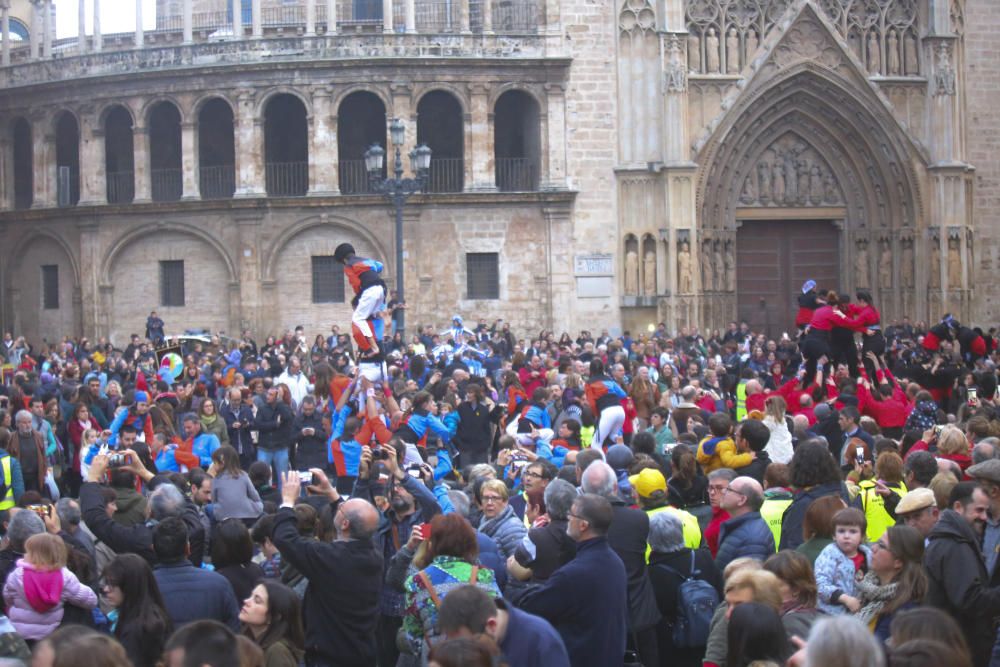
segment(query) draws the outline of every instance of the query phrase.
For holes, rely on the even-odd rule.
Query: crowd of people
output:
[[[4,381],[0,388],[0,571],[6,615],[0,618],[0,657],[37,665],[231,666],[652,667],[777,665],[903,667],[1000,665],[1000,400],[994,332],[966,328],[948,315],[932,326],[903,320],[883,327],[870,295],[859,292],[856,303],[807,283],[800,301],[799,332],[771,338],[735,321],[724,331],[658,328],[642,335],[543,332],[523,339],[501,320],[467,326],[458,315],[444,331],[421,325],[409,339],[393,324],[402,303],[391,301],[383,339],[368,313],[360,338],[333,328],[309,341],[301,327],[258,343],[252,335],[189,345],[176,362],[156,349],[166,325],[158,318],[126,344],[71,338],[39,345],[7,333],[0,348]]]

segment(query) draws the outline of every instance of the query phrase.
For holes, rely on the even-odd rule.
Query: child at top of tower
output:
[[[355,293],[352,303],[354,310],[352,317],[352,332],[363,355],[370,358],[380,354],[380,349],[378,344],[376,322],[377,314],[386,308],[386,286],[380,275],[384,269],[382,262],[356,255],[353,246],[348,243],[342,243],[335,249],[334,260],[344,265],[344,271]]]

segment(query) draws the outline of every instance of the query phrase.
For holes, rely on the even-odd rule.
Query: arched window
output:
[[[277,94],[269,100],[264,111],[265,137],[265,165],[267,194],[273,196],[304,196],[308,190],[308,129],[306,108],[299,98],[290,94]]]
[[[14,208],[19,209],[30,208],[33,202],[33,141],[31,124],[22,116],[13,121],[10,128],[13,148],[13,178]]]
[[[232,198],[235,190],[234,117],[230,106],[224,99],[216,98],[206,102],[201,108],[198,115],[198,134],[200,195],[204,199]]]
[[[56,124],[57,199],[57,203],[61,206],[72,206],[78,203],[80,195],[80,169],[79,159],[80,137],[78,124],[75,117],[70,112],[64,112],[59,115]]]
[[[449,92],[438,90],[426,93],[420,100],[417,107],[417,144],[426,144],[433,150],[427,192],[461,192],[463,188],[464,164],[464,147],[463,114],[458,100]]]
[[[385,106],[377,95],[366,91],[359,91],[350,94],[343,99],[338,108],[338,144],[339,186],[341,194],[361,194],[370,192],[369,180],[363,158],[364,152],[374,143],[385,149],[387,145],[386,136],[387,127]],[[382,176],[386,175],[386,167],[393,158],[387,154],[383,168]]]
[[[105,116],[105,140],[107,195],[108,203],[130,203],[134,198],[135,189],[134,176],[133,127],[131,116],[123,106],[115,106]]]
[[[182,159],[181,136],[181,116],[176,106],[169,102],[159,102],[149,111],[149,134],[151,193],[153,201],[175,201],[180,199],[182,194]]]
[[[29,42],[29,31],[27,26],[23,22],[16,18],[10,16],[9,23],[10,36],[12,42]]]
[[[501,95],[497,101],[494,110],[495,138],[494,142],[496,185],[500,191],[534,191],[538,189],[541,151],[540,110],[537,101],[527,92],[512,90]]]

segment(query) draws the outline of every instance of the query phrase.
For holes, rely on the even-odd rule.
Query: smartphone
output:
[[[110,455],[108,459],[108,468],[114,468],[123,467],[123,466],[132,464],[132,459],[131,455],[122,453],[116,453]]]
[[[977,400],[978,396],[978,388],[974,386],[970,386],[967,390],[968,396],[968,400],[971,401]]]
[[[431,527],[429,523],[423,523],[418,525],[421,537],[425,541],[429,539],[431,534]]]
[[[31,504],[25,508],[36,513],[40,517],[44,519],[51,516],[51,506],[43,504]]]
[[[861,462],[865,461],[864,460],[864,448],[862,447],[856,447],[856,461]]]
[[[303,485],[308,485],[312,484],[313,478],[313,473],[310,471],[299,471],[300,483]]]
[[[406,469],[407,474],[415,478],[421,478],[421,465],[418,463],[412,463],[407,466]]]

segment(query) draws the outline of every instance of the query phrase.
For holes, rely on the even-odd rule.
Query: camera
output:
[[[372,450],[372,458],[374,461],[383,460],[389,460],[389,452],[380,447],[377,447]]]
[[[862,447],[856,447],[856,459],[859,463],[864,461],[864,448]]]
[[[300,482],[303,486],[312,484],[313,478],[313,473],[310,471],[300,471],[299,474]]]
[[[109,455],[108,459],[108,468],[116,468],[132,464],[132,459],[131,455],[122,453],[117,453]]]
[[[412,463],[406,466],[406,471],[409,476],[419,479],[421,476],[421,465],[418,463]]]
[[[50,517],[52,508],[50,505],[40,504],[31,504],[25,508],[35,513],[40,517],[44,519]]]

